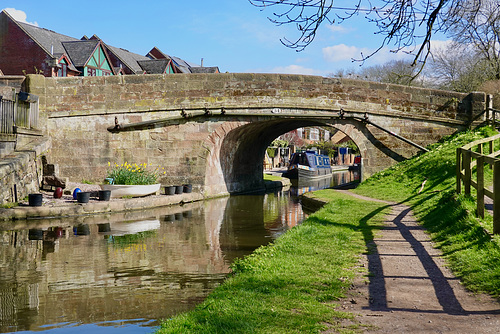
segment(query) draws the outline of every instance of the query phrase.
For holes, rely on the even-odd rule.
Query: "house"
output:
[[[0,66],[6,75],[41,74],[51,77],[58,76],[89,76],[114,75],[110,60],[105,49],[100,41],[82,40],[60,34],[50,30],[38,27],[25,23],[16,21],[5,10],[0,13]]]
[[[219,68],[217,67],[203,67],[203,60],[201,65],[194,64],[186,61],[177,57],[171,56],[165,54],[156,47],[154,47],[147,55],[150,59],[157,60],[167,60],[172,63],[174,67],[178,72],[173,73],[220,73]]]
[[[50,30],[14,20],[5,10],[0,13],[0,67],[6,75],[42,74],[49,77],[122,75],[141,74],[207,73],[219,73],[218,67],[204,67],[189,63],[179,58],[168,56],[155,47],[145,56],[133,53],[125,49],[108,45],[95,34],[89,39],[86,35],[79,39],[63,35]]]

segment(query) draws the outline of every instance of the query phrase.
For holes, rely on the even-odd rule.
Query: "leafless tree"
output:
[[[419,77],[418,70],[415,66],[412,66],[412,62],[407,60],[393,60],[383,64],[365,67],[362,67],[356,70],[352,69],[348,71],[341,69],[336,72],[329,75],[329,77],[358,79],[379,82],[406,85],[415,85],[422,86],[423,82],[420,80],[415,80]]]
[[[489,63],[471,44],[464,44],[453,42],[446,46],[437,48],[432,52],[432,56],[424,73],[429,82],[432,82],[434,87],[442,89],[464,92],[470,92],[479,89],[482,83],[491,79],[495,76]]]
[[[463,0],[459,8],[451,8],[448,16],[450,19],[446,24],[449,28],[450,34],[454,41],[473,49],[477,55],[484,61],[487,66],[486,71],[492,72],[495,79],[500,79],[500,2],[497,0]]]
[[[386,46],[390,46],[393,52],[401,51],[410,53],[414,56],[412,65],[424,65],[430,53],[430,40],[437,31],[446,32],[450,27],[450,14],[458,12],[463,8],[464,0],[352,0],[349,6],[338,6],[339,1],[331,0],[249,0],[253,5],[262,8],[273,7],[277,10],[268,18],[277,25],[294,24],[300,34],[294,41],[284,37],[281,41],[285,45],[300,51],[307,47],[313,41],[320,26],[325,22],[332,24],[336,22],[341,23],[360,13],[378,29],[377,33],[383,37],[378,49],[371,54],[361,56],[361,60],[365,60]],[[465,2],[480,3],[484,0],[467,0]]]

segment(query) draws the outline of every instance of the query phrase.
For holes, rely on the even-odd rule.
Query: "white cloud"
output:
[[[5,8],[4,11],[5,9],[8,13],[10,15],[17,21],[30,24],[33,25],[38,26],[38,23],[36,22],[28,22],[27,19],[27,15],[24,11],[15,9],[16,8]]]
[[[339,44],[332,46],[326,47],[322,49],[324,59],[328,62],[338,62],[360,57],[361,52],[366,49],[359,48],[355,46],[350,46],[343,44]]]
[[[338,24],[329,24],[331,25],[327,25],[327,27],[331,32],[336,33],[346,33],[349,31],[345,27]]]
[[[288,65],[290,66],[280,67],[276,67],[271,70],[270,73],[295,74],[310,75],[319,75],[323,74],[320,71],[312,69],[297,65]]]
[[[366,60],[366,65],[382,64],[392,60],[411,59],[412,55],[402,50],[396,53],[391,51],[389,48],[385,47],[379,50],[374,55],[373,53],[377,49],[362,48],[354,46],[350,46],[343,44],[331,46],[322,49],[324,59],[328,62],[333,63],[356,60],[358,61],[362,61],[363,57],[371,56]]]

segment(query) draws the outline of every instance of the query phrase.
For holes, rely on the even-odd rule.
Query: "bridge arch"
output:
[[[226,122],[219,126],[205,141],[208,153],[205,176],[205,191],[209,193],[220,193],[224,192],[233,193],[263,188],[263,163],[266,150],[273,140],[281,135],[298,128],[319,126],[334,128],[343,132],[350,137],[360,150],[361,156],[364,157],[368,154],[366,140],[362,130],[362,123],[345,120],[330,122],[325,121],[288,118],[271,119],[263,117],[257,117],[244,121]]]

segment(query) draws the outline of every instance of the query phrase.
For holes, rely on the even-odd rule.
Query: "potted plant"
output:
[[[120,165],[116,164],[108,171],[106,178],[109,184],[101,184],[101,190],[111,190],[111,197],[122,197],[127,196],[136,197],[149,195],[157,192],[160,188],[161,184],[157,181],[160,174],[165,174],[164,169],[158,167],[153,169],[151,164],[149,165],[145,163],[139,165],[126,163]],[[111,167],[110,163],[107,165]]]

